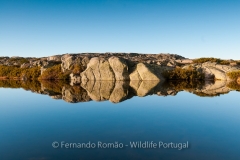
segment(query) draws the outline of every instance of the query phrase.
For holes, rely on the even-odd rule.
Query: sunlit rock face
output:
[[[128,66],[126,62],[123,58],[119,58],[114,56],[112,58],[111,56],[108,60],[112,70],[113,70],[115,76],[115,80],[129,80],[128,67]]]
[[[154,73],[154,71],[151,67],[147,66],[146,65],[142,63],[138,63],[135,69],[129,76],[130,76],[130,80],[160,80],[160,76],[159,78],[158,75]]]
[[[61,61],[61,57],[63,56],[60,55],[54,55],[56,56],[51,56],[47,57],[47,61],[57,61],[57,62]]]
[[[81,68],[81,70],[85,70],[87,66],[88,62],[89,64],[90,58],[87,56],[81,55],[77,56],[73,54],[66,54],[62,56],[61,59],[62,62],[61,67],[63,72],[68,71],[73,69],[74,65],[76,65],[76,64],[80,66]]]
[[[70,55],[66,54],[67,55],[63,55],[61,58],[62,62],[61,66],[64,73],[66,70],[70,70],[70,68],[73,64],[74,60],[74,57]]]
[[[87,69],[81,73],[81,77],[82,81],[95,80],[107,80],[111,81],[115,80],[115,76],[113,71],[108,61],[108,60],[105,59],[100,57],[95,57],[91,59],[87,66]]]
[[[112,56],[114,57],[110,57],[107,61],[105,58],[97,57],[91,58],[90,62],[89,62],[85,71],[84,71],[80,74],[81,80],[82,81],[96,81],[107,80],[111,81],[128,80],[138,80],[136,81],[143,80],[148,80],[161,81],[165,80],[161,74],[163,70],[160,69],[163,68],[159,66],[157,70],[156,67],[142,63],[139,63],[131,69],[130,68],[131,71],[128,70],[128,66],[125,60],[121,58],[116,57]]]
[[[240,86],[240,77],[238,77],[237,82]]]

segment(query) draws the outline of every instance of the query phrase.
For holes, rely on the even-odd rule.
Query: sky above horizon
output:
[[[146,53],[165,53],[178,54],[188,58],[209,57],[216,57],[226,59],[240,59],[240,0],[128,0],[0,0],[0,56],[8,56],[41,57],[67,53],[96,52],[123,52]]]

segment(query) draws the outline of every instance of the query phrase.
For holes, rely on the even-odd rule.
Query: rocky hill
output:
[[[36,58],[31,57],[27,58],[19,57],[0,57],[0,77],[6,79],[32,79],[38,77],[38,79],[70,79],[72,84],[85,83],[89,81],[107,80],[114,81],[130,80],[131,81],[141,81],[150,80],[163,81],[167,79],[202,80],[222,80],[227,81],[233,79],[239,79],[240,75],[240,67],[238,61],[228,60],[222,60],[214,58],[202,58],[193,60],[174,54],[149,54],[127,53],[81,53],[77,54],[71,54],[57,55],[48,57]]]

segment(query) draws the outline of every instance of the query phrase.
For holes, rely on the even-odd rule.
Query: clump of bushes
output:
[[[29,60],[25,58],[21,57],[14,57],[16,58],[11,58],[7,61],[11,62],[15,62],[20,64],[20,65],[25,63],[29,63]]]
[[[220,60],[219,64],[224,65],[230,65],[230,62],[226,60]]]
[[[189,67],[185,69],[179,68],[181,67],[177,67],[173,70],[164,72],[163,75],[166,79],[171,80],[195,80],[193,79],[203,80],[205,77],[206,76],[202,73],[198,71],[192,67]]]
[[[194,58],[193,63],[200,63],[211,62],[215,63],[214,62],[218,64],[227,65],[229,65],[231,63],[227,60],[222,60],[218,58],[198,58],[200,59],[195,59]]]
[[[41,74],[40,67],[33,67],[31,68],[21,68],[22,72],[21,73],[22,78],[24,76],[28,79],[37,79],[40,75]]]
[[[237,80],[240,76],[240,70],[236,71],[229,72],[227,73],[228,77],[232,79],[233,80]]]
[[[37,79],[40,75],[41,74],[40,69],[39,67],[25,68],[21,68],[14,66],[6,66],[0,65],[0,77],[5,77],[9,79],[18,79],[22,78],[29,79]]]
[[[46,69],[39,78],[40,79],[56,80],[60,80],[58,79],[64,80],[69,79],[69,74],[71,73],[67,72],[62,72],[61,68],[61,64],[57,64],[59,65],[56,65]]]

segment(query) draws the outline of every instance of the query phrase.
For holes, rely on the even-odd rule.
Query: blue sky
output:
[[[77,1],[65,0],[0,0],[0,56],[22,56],[26,57],[33,56],[37,57],[68,53],[91,52],[128,52],[151,53],[169,53],[178,54],[189,58],[206,57],[217,57],[227,59],[240,59],[240,1],[236,0],[235,1],[227,0],[223,1],[219,0],[136,0],[81,0]]]

